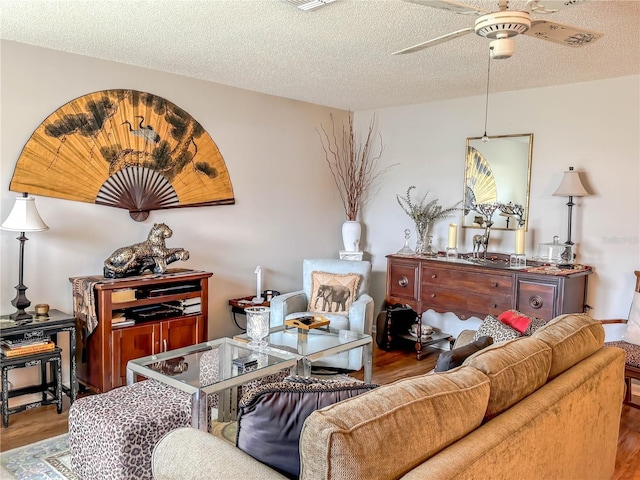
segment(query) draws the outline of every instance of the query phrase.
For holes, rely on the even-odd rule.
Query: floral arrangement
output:
[[[411,199],[411,191],[417,187],[411,185],[407,190],[406,196],[396,195],[398,203],[406,214],[416,223],[430,224],[439,219],[452,216],[455,211],[459,209],[458,205],[462,202],[459,202],[453,206],[448,208],[444,208],[438,204],[439,199],[435,199],[425,204],[429,192],[426,193],[418,203]]]
[[[414,221],[417,234],[416,254],[420,254],[424,253],[425,243],[426,237],[431,224],[440,219],[453,216],[454,212],[460,209],[459,205],[460,201],[453,206],[446,208],[439,204],[439,200],[435,199],[425,204],[429,191],[424,195],[420,201],[415,201],[411,199],[411,191],[417,187],[411,185],[407,190],[405,196],[396,195],[398,203],[405,213]]]

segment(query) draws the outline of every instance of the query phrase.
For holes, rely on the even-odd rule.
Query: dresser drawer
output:
[[[430,294],[430,289],[435,286],[454,288],[462,292],[473,292],[477,294],[498,295],[511,295],[513,288],[513,278],[511,274],[495,274],[483,272],[473,272],[462,270],[435,268],[429,265],[423,265],[421,274],[422,282],[422,297],[425,301]]]
[[[423,310],[432,309],[439,312],[444,312],[451,311],[453,305],[455,310],[460,318],[466,318],[470,316],[475,316],[483,320],[486,315],[491,314],[496,316],[503,312],[512,308],[512,298],[510,294],[494,293],[489,295],[485,294],[478,294],[472,291],[461,289],[455,289],[448,287],[430,286],[428,292],[425,292],[423,284],[422,301]]]
[[[554,307],[558,292],[558,286],[555,284],[545,284],[523,280],[518,280],[517,305],[517,309],[525,314],[548,320],[550,320],[556,316]]]
[[[404,263],[400,261],[389,262],[388,268],[387,285],[387,294],[395,299],[399,299],[414,302],[418,300],[418,281],[419,263]]]

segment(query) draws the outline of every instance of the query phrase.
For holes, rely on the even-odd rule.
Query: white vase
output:
[[[356,221],[345,221],[342,226],[342,235],[344,247],[345,251],[355,252],[360,250],[359,245],[360,245],[361,227],[360,223]]]

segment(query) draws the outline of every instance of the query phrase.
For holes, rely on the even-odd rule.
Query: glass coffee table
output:
[[[271,329],[266,339],[269,346],[281,350],[288,350],[298,356],[297,373],[306,376],[311,376],[311,366],[314,361],[339,353],[359,348],[363,348],[364,381],[370,384],[372,375],[372,336],[348,330],[340,330],[328,328],[303,329],[284,326],[279,326]],[[249,337],[245,334],[234,336],[234,339],[249,342]]]
[[[234,420],[237,414],[237,387],[249,381],[275,373],[286,368],[295,368],[301,355],[271,347],[267,347],[258,351],[248,346],[246,342],[239,341],[228,338],[222,338],[203,343],[132,360],[127,363],[127,385],[134,383],[138,376],[154,379],[190,394],[192,398],[192,426],[206,431],[208,427],[207,396],[213,393],[218,393],[218,420],[223,422]]]

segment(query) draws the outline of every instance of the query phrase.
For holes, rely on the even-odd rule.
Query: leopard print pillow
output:
[[[494,343],[497,343],[519,338],[523,335],[516,330],[506,325],[492,315],[488,315],[478,329],[474,336],[473,341],[477,341],[480,337],[487,336],[492,338]]]

